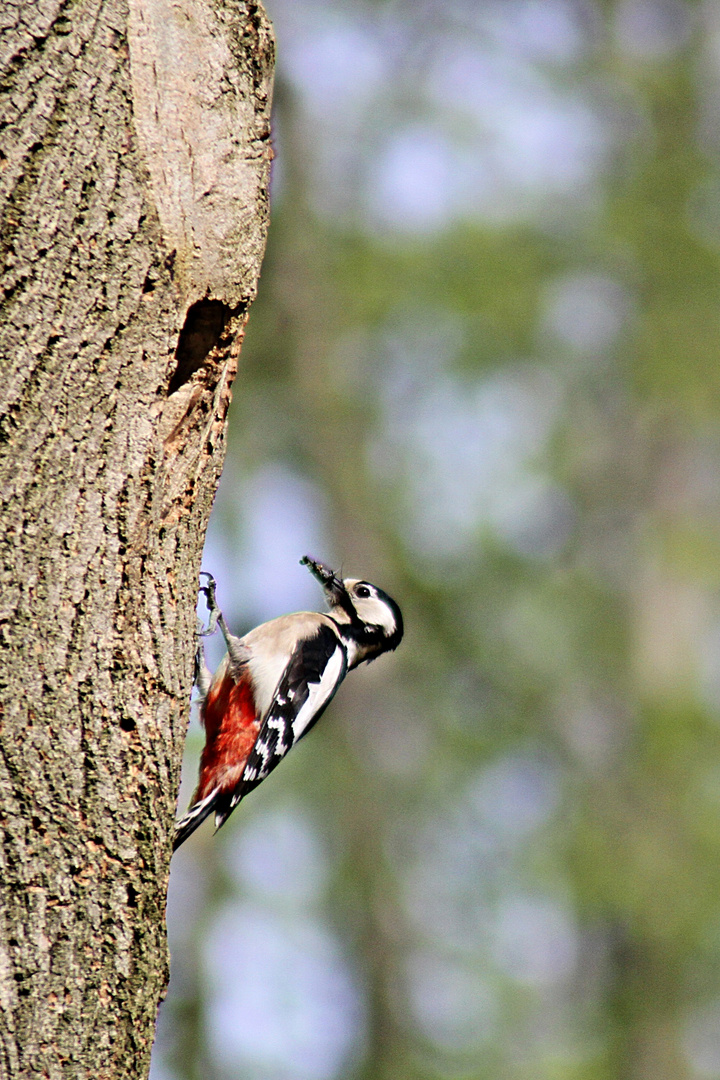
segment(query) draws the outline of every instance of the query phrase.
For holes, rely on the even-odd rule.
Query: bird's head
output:
[[[394,650],[400,643],[404,632],[402,615],[396,602],[380,588],[362,579],[342,578],[324,564],[306,556],[301,561],[322,585],[330,608],[330,615],[341,627],[344,638],[351,639],[355,645],[351,666],[370,660],[384,652]]]

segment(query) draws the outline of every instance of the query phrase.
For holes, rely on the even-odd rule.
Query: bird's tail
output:
[[[200,825],[213,811],[222,799],[223,792],[219,788],[215,788],[200,801],[192,805],[184,816],[176,823],[173,842],[173,851],[175,851]]]

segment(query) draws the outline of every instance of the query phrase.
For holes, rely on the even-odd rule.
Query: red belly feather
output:
[[[232,790],[241,778],[245,763],[256,740],[259,729],[259,724],[251,688],[247,680],[236,681],[227,672],[220,682],[211,686],[201,711],[201,718],[206,731],[206,744],[201,757],[199,783],[193,802],[197,802],[215,789]]]

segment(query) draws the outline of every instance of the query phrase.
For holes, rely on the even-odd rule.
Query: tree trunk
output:
[[[141,1077],[147,1075],[157,1006],[168,980],[164,914],[170,846],[192,677],[197,579],[205,531],[224,455],[227,410],[248,306],[254,296],[266,234],[273,34],[260,4],[247,0],[7,0],[3,13],[0,179],[3,255],[0,411],[0,473],[2,477],[0,630],[3,646],[0,709],[0,1075],[7,1077]]]

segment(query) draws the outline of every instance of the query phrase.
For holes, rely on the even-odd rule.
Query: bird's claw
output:
[[[209,614],[209,620],[207,628],[198,630],[198,636],[203,637],[210,636],[215,633],[220,615],[220,610],[216,600],[216,582],[214,576],[206,571],[201,571],[199,576],[208,578],[207,584],[199,586],[199,591],[205,598]]]

